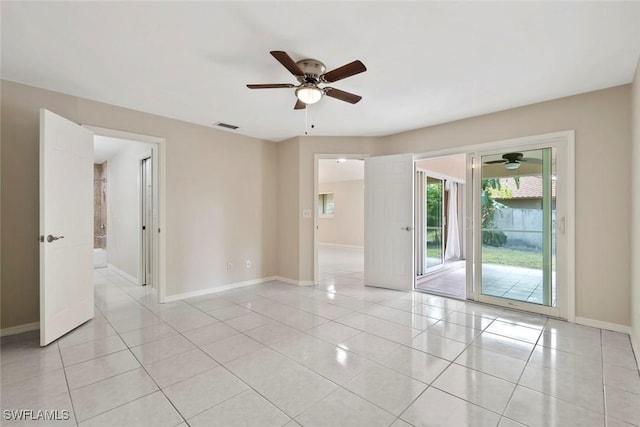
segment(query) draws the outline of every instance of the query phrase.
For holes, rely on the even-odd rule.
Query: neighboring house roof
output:
[[[525,177],[520,177],[519,186],[516,185],[515,179],[511,178],[502,178],[499,180],[502,188],[509,188],[512,197],[508,199],[500,197],[493,197],[498,200],[521,199],[533,199],[542,198],[542,177],[534,176],[527,176]],[[552,197],[556,197],[556,181],[552,180]]]

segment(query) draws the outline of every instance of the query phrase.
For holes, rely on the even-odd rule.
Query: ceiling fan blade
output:
[[[357,60],[343,66],[330,71],[321,76],[324,81],[331,83],[363,72],[367,70],[364,64],[361,61]]]
[[[279,88],[292,88],[296,86],[292,84],[247,84],[247,87],[251,89],[260,89]]]
[[[294,107],[295,110],[304,109],[306,109],[306,104],[303,102],[299,100],[298,99]]]
[[[504,159],[500,160],[496,160],[483,162],[483,164],[504,164],[508,163],[508,161]]]
[[[363,98],[361,96],[357,95],[337,89],[329,87],[324,88],[326,95],[352,104],[355,104]]]
[[[295,62],[286,52],[282,51],[271,51],[270,54],[277,60],[295,76],[304,76],[303,72]]]
[[[521,161],[519,162],[524,162],[536,164],[541,164],[544,162],[540,159],[534,158],[523,158],[519,160]]]

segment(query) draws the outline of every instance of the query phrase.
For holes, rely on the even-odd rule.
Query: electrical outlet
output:
[[[251,262],[250,260],[246,260],[246,268],[251,268]]]
[[[233,267],[233,264],[230,262],[228,262],[227,265],[227,271],[231,271]]]

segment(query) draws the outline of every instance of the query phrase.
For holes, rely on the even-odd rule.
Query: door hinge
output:
[[[162,232],[161,231],[160,227],[159,229],[158,227],[158,233]]]

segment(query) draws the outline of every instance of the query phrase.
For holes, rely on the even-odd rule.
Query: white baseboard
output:
[[[137,285],[139,285],[138,280],[137,278],[116,267],[111,264],[108,264],[108,269],[128,280]]]
[[[19,334],[21,333],[33,331],[40,329],[40,321],[31,323],[0,329],[0,337]]]
[[[314,281],[302,281],[288,278],[281,276],[275,276],[275,280],[278,280],[282,282],[294,285],[301,286],[312,286],[314,285]]]
[[[583,325],[622,333],[628,334],[632,337],[630,326],[613,323],[596,320],[582,317],[576,316],[575,323]]]
[[[331,243],[323,243],[319,242],[318,244],[324,246],[344,247],[349,248],[353,248],[364,249],[364,246],[354,245],[341,244]]]
[[[269,276],[271,277],[262,278],[246,281],[210,288],[189,292],[173,295],[166,296],[163,302],[172,302],[184,299],[189,298],[211,294],[235,289],[262,283],[275,280],[278,278],[275,276]]]

